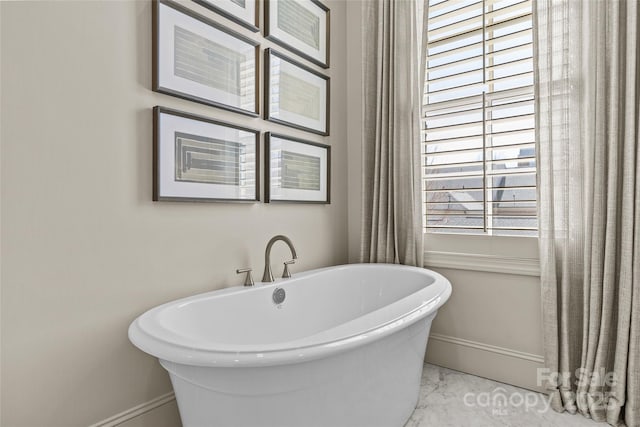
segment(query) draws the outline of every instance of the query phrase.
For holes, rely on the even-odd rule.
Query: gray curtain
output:
[[[363,2],[363,83],[364,87],[363,148],[363,211],[361,253],[361,262],[386,262],[422,266],[423,261],[420,153],[420,133],[421,111],[424,76],[424,55],[421,48],[423,35],[424,9],[422,0],[372,0]]]
[[[552,407],[559,411],[579,412],[598,421],[605,421],[614,426],[640,427],[640,83],[639,4],[638,0],[612,1],[536,0],[537,107],[539,150],[539,203],[541,263],[546,365],[553,374],[547,385],[552,397]]]

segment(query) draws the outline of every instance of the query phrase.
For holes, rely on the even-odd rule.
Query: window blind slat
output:
[[[486,102],[490,107],[491,105],[487,103],[500,102],[507,103],[509,99],[520,97],[526,97],[529,99],[533,100],[533,86],[524,86],[522,87],[513,88],[502,90],[497,90],[493,92],[485,92]],[[475,104],[483,102],[483,95],[472,95],[465,98],[461,98],[453,100],[448,100],[430,104],[425,104],[424,109],[427,117],[436,112],[445,109]]]
[[[430,28],[435,28],[428,32],[428,40],[429,42],[441,39],[453,37],[461,34],[465,34],[474,32],[477,30],[482,30],[483,26],[483,19],[482,15],[475,16],[438,27],[430,24]],[[481,14],[481,9],[479,11]]]
[[[454,58],[456,53],[459,53],[455,50],[445,51],[435,55],[431,55],[427,60],[431,62],[427,68],[427,73],[436,73],[441,72],[444,70],[450,70],[452,66],[458,66],[480,61],[482,61],[484,57],[486,63],[490,64],[495,63],[496,59],[502,56],[507,56],[511,58],[524,54],[530,56],[531,52],[531,43],[523,43],[521,44],[500,49],[495,49],[491,52],[487,52],[484,56],[480,54],[471,57],[454,59],[450,62],[442,62],[442,58],[445,58],[448,54]],[[434,65],[435,59],[440,59],[441,63]]]
[[[480,24],[479,26],[474,26],[471,30],[467,30],[450,34],[445,33],[442,31],[445,27],[433,31],[433,35],[429,36],[432,32],[429,32],[427,41],[427,49],[435,49],[447,44],[451,44],[480,35],[484,32],[497,32],[512,27],[516,27],[520,24],[525,23],[531,23],[531,13],[519,16],[493,23],[484,27]],[[488,38],[485,42],[492,44],[517,37],[521,37],[531,33],[531,26],[527,29],[521,30],[517,30],[501,36]],[[453,27],[458,28],[460,23],[456,23]]]
[[[436,16],[432,17],[429,21],[430,27],[434,26],[438,27],[444,22],[453,18],[471,13],[482,13],[482,8],[483,2],[479,1],[468,5],[463,5]]]
[[[529,116],[533,119],[535,113],[525,113],[525,111],[531,111],[533,107],[533,99],[524,99],[524,100],[496,103],[493,105],[487,105],[483,108],[482,106],[478,107],[477,104],[465,104],[457,108],[454,107],[448,111],[441,109],[426,113],[425,118],[427,122],[427,129],[434,127],[433,123],[444,118],[451,119],[459,117],[468,117],[483,111],[496,115],[502,115],[502,118],[509,117],[514,118],[524,116]],[[447,125],[455,124],[450,119]],[[511,111],[512,115],[508,115]],[[431,127],[428,123],[432,123]]]
[[[446,193],[454,191],[470,191],[485,190],[485,187],[467,187],[465,188],[435,188],[424,190],[428,193],[440,192],[441,193]],[[534,189],[535,191],[536,185],[532,185],[528,186],[510,187],[512,186],[504,187],[493,187],[493,189],[516,190],[527,190]]]
[[[530,128],[525,128],[517,130],[502,132],[493,132],[488,135],[490,136],[510,136],[526,134],[527,135],[536,130],[532,127]],[[471,135],[452,137],[448,138],[430,139],[426,141],[427,144],[431,144],[442,141],[450,141],[459,140],[464,138],[477,137],[481,137],[485,134],[474,134],[476,135]],[[427,131],[427,137],[429,137],[429,133]]]
[[[489,20],[502,16],[502,17],[507,16],[510,14],[519,14],[526,13],[531,14],[531,9],[532,7],[531,0],[522,0],[506,6],[494,10],[486,14],[486,18]]]

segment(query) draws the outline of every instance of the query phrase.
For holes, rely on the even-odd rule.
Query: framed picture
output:
[[[153,90],[162,93],[253,116],[258,116],[258,60],[259,50],[258,43],[223,27],[170,0],[155,0],[153,4]]]
[[[258,32],[258,9],[256,0],[193,0],[197,3],[254,32]]]
[[[268,132],[265,136],[265,202],[297,202],[330,204],[330,147],[325,145],[285,136],[275,134]]]
[[[153,201],[259,201],[259,132],[257,131],[162,107],[155,106],[154,114],[153,149],[154,153],[153,174]]]
[[[329,135],[329,105],[330,83],[329,77],[325,76],[270,49],[265,49],[265,119],[292,127],[323,135]]]
[[[329,68],[330,24],[330,10],[317,0],[265,0],[265,37],[277,43],[287,49],[324,68]]]

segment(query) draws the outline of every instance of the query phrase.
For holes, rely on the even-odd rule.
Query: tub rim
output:
[[[166,361],[195,366],[228,367],[253,366],[269,366],[305,362],[368,344],[409,326],[431,315],[435,316],[439,307],[447,301],[452,291],[451,284],[445,277],[430,269],[393,264],[375,263],[360,263],[325,267],[296,274],[289,282],[278,280],[272,283],[256,283],[255,287],[248,289],[242,286],[236,286],[202,293],[170,301],[152,308],[136,318],[129,327],[128,334],[130,341],[137,347],[147,353]],[[165,336],[161,337],[141,325],[141,320],[158,313],[171,306],[181,305],[206,298],[243,292],[251,292],[281,286],[285,283],[290,283],[295,286],[294,282],[329,270],[350,269],[390,268],[416,271],[434,278],[432,282],[421,289],[381,308],[324,331],[330,331],[371,315],[408,299],[423,298],[423,301],[412,309],[384,322],[363,330],[331,340],[295,345],[319,334],[313,334],[308,337],[277,343],[278,347],[267,349],[224,350],[198,347],[172,341],[171,338],[179,335],[164,329]],[[434,286],[438,288],[434,295]],[[431,298],[424,298],[430,294]]]

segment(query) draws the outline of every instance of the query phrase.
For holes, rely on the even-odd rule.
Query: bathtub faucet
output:
[[[265,253],[265,266],[264,273],[262,278],[262,282],[273,282],[274,280],[270,264],[270,254],[272,246],[275,242],[280,240],[286,243],[289,247],[291,251],[293,260],[297,259],[296,251],[290,239],[283,235],[277,235],[270,239],[267,245]]]

